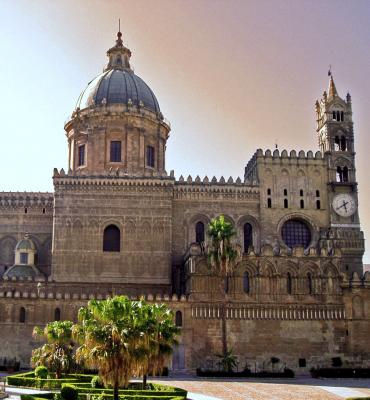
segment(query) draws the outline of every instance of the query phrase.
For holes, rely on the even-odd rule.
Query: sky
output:
[[[52,191],[52,168],[67,168],[67,143],[63,127],[66,120],[73,110],[80,93],[91,79],[101,73],[106,61],[105,51],[114,44],[120,17],[124,43],[132,50],[131,64],[136,72],[152,89],[156,95],[164,115],[171,123],[172,128],[167,147],[167,171],[175,170],[175,176],[242,177],[245,165],[257,148],[272,149],[277,143],[280,150],[318,150],[314,104],[328,85],[327,72],[330,64],[338,91],[343,98],[349,90],[352,98],[361,225],[366,237],[370,238],[370,183],[367,157],[370,150],[370,45],[370,1],[314,0],[137,0],[133,1],[93,0],[32,0],[0,0],[0,73],[1,79],[0,114],[2,122],[0,130],[0,191]],[[370,249],[368,245],[364,262],[370,263]]]

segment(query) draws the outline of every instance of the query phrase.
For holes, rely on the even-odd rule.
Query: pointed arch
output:
[[[109,225],[104,229],[103,238],[103,251],[106,252],[120,252],[121,246],[121,234],[120,230],[117,226],[112,224],[113,225]]]

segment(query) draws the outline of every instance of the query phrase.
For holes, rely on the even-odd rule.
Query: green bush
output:
[[[94,376],[91,380],[91,387],[94,388],[103,388],[103,383],[100,377],[98,376]]]
[[[346,400],[370,400],[370,397],[352,397],[350,398],[346,398]]]
[[[64,384],[61,390],[61,396],[63,400],[77,400],[78,398],[78,391],[76,387],[70,384]]]
[[[41,379],[46,379],[48,375],[48,371],[46,367],[44,366],[39,366],[35,369],[34,373],[35,377]]]

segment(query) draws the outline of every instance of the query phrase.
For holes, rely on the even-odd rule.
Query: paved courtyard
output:
[[[243,379],[233,380],[186,377],[175,377],[156,380],[156,382],[169,383],[172,385],[183,388],[189,391],[189,399],[194,400],[211,400],[215,399],[230,400],[341,400],[351,397],[363,397],[370,396],[370,379],[347,379],[343,380],[335,379],[323,379],[301,378],[286,380],[258,379]]]

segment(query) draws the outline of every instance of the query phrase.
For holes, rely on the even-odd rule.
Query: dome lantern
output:
[[[123,45],[122,37],[122,33],[119,31],[117,34],[117,38],[115,46],[114,46],[107,51],[108,63],[104,69],[104,72],[113,69],[123,70],[127,70],[133,72],[130,66],[130,62],[131,52],[128,48]]]

